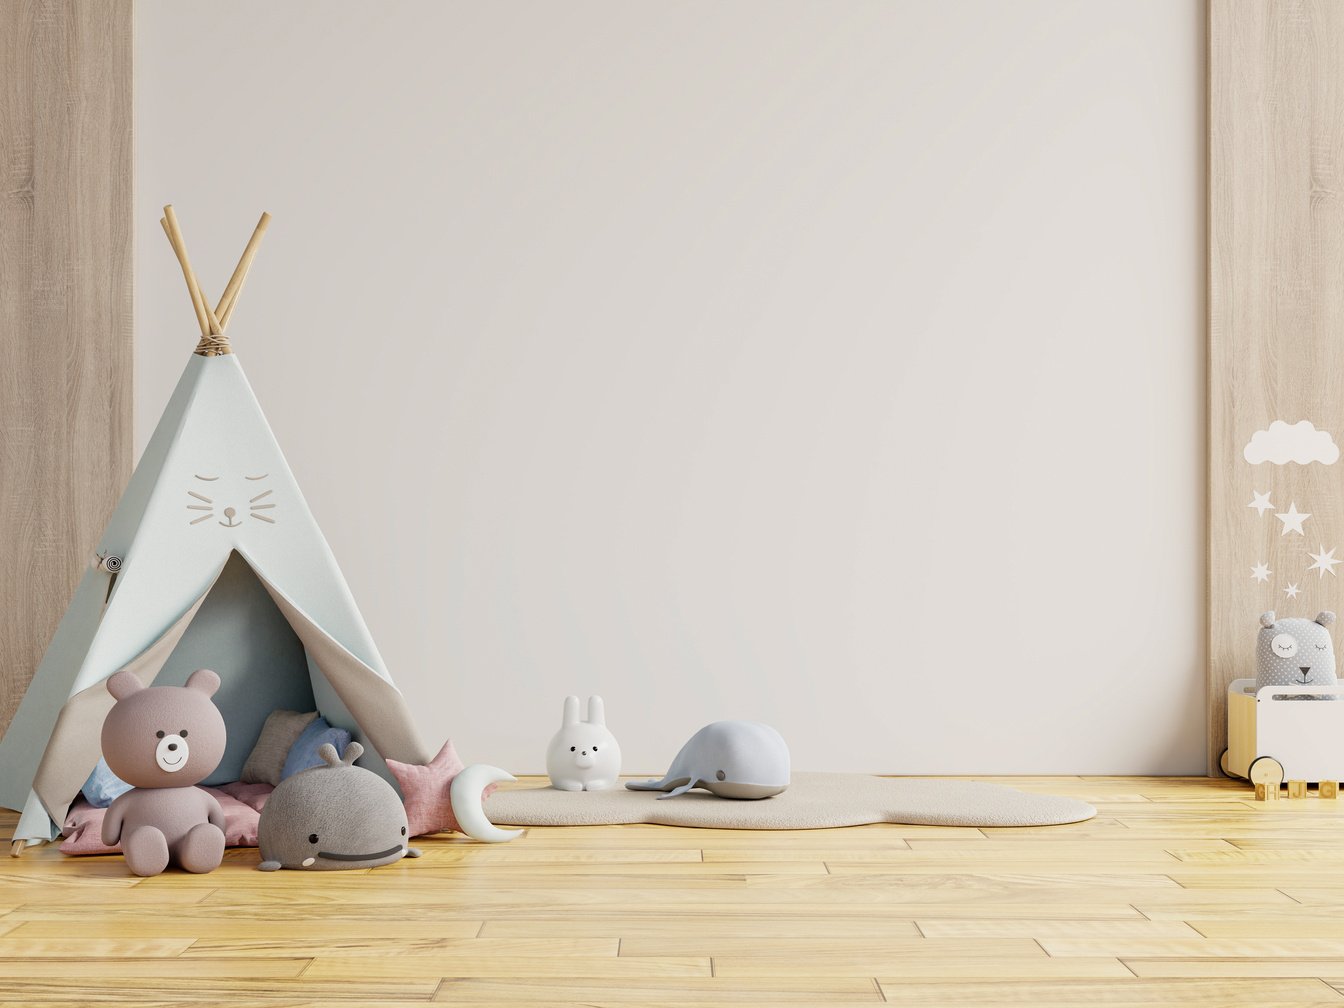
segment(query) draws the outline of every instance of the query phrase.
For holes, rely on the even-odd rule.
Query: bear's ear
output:
[[[143,684],[136,675],[128,670],[119,670],[106,681],[107,689],[116,701],[120,701],[145,688]]]
[[[1260,625],[1265,629],[1271,628],[1275,625],[1276,616],[1274,611],[1269,611],[1260,616]]]
[[[213,696],[220,687],[221,681],[217,673],[208,669],[198,669],[189,676],[185,687],[203,692],[208,697]]]
[[[1336,614],[1330,611],[1321,611],[1313,621],[1322,626],[1327,627],[1333,624],[1336,620]]]

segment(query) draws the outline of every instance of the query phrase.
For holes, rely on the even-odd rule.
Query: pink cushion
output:
[[[227,846],[236,847],[256,847],[259,811],[273,788],[267,784],[229,784],[219,788],[204,788],[218,800],[226,818],[225,834]],[[107,810],[93,807],[81,796],[71,806],[65,820],[60,852],[70,855],[81,855],[119,853],[119,848],[105,846],[101,840],[101,825]]]
[[[269,797],[274,790],[272,785],[265,783],[253,783],[233,782],[220,785],[218,790],[250,807],[260,813]]]
[[[447,740],[437,755],[429,764],[408,764],[389,759],[384,761],[400,785],[408,819],[409,833],[412,837],[447,831],[463,832],[451,804],[451,786],[453,781],[465,768],[451,740]],[[483,790],[483,797],[492,794],[498,785],[490,784]]]

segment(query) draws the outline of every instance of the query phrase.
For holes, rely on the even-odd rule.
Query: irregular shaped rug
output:
[[[647,823],[678,826],[729,829],[817,829],[880,823],[985,827],[1047,826],[1083,821],[1097,815],[1094,807],[1077,799],[1028,793],[994,783],[940,779],[888,778],[857,774],[795,773],[790,788],[780,795],[757,801],[728,801],[698,790],[660,801],[657,792],[631,791],[623,788],[594,792],[562,792],[548,786],[497,791],[483,803],[491,822],[515,826],[567,826]]]

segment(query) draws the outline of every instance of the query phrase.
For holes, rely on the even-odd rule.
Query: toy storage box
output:
[[[1282,781],[1337,782],[1344,778],[1344,686],[1267,686],[1257,691],[1255,679],[1237,679],[1228,688],[1228,747],[1220,760],[1225,773],[1277,788]],[[1297,696],[1338,698],[1334,700],[1295,700]]]

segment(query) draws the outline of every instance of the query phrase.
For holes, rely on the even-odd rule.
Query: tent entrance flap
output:
[[[309,711],[316,709],[305,648],[246,560],[233,551],[200,608],[154,680],[154,685],[183,685],[192,672],[202,667],[215,670],[222,684],[213,699],[224,718],[228,733],[225,753],[218,767],[203,783],[208,786],[237,781],[268,715],[274,710]]]
[[[101,726],[114,701],[105,686],[105,679],[123,667],[132,671],[146,684],[153,683],[206,600],[219,576],[218,572],[204,590],[178,618],[141,653],[117,667],[99,669],[97,681],[69,697],[60,709],[33,778],[32,789],[54,823],[61,824],[68,809],[101,756]]]
[[[353,654],[315,622],[295,603],[266,578],[264,570],[257,570],[260,580],[303,644],[314,669],[314,688],[320,699],[326,686],[352,718],[352,723],[346,726],[359,733],[366,746],[365,766],[387,775],[383,760],[388,758],[407,763],[428,764],[436,753],[427,748],[416,731],[409,707],[401,693],[388,677],[380,674]]]
[[[268,715],[274,710],[319,711],[334,725],[345,727],[368,745],[364,765],[386,775],[383,757],[424,764],[432,758],[415,732],[408,707],[398,688],[331,637],[238,551],[234,551],[207,589],[171,627],[127,666],[149,685],[181,685],[195,668],[211,668],[221,675],[221,687],[215,697],[228,729],[226,755],[205,785],[236,781]],[[101,724],[113,702],[101,680],[71,697],[63,706],[32,787],[53,821],[59,825],[100,756]],[[103,679],[118,669],[108,668]]]
[[[225,753],[217,769],[202,783],[208,786],[237,780],[267,717],[275,709],[307,711],[317,708],[305,649],[248,562],[234,550],[202,595],[152,645],[125,665],[149,685],[182,685],[197,668],[211,668],[221,676],[221,687],[214,697],[229,732]],[[34,790],[55,822],[60,823],[101,754],[101,724],[113,704],[103,680],[118,669],[109,668],[98,682],[70,698],[62,710],[34,780]]]

